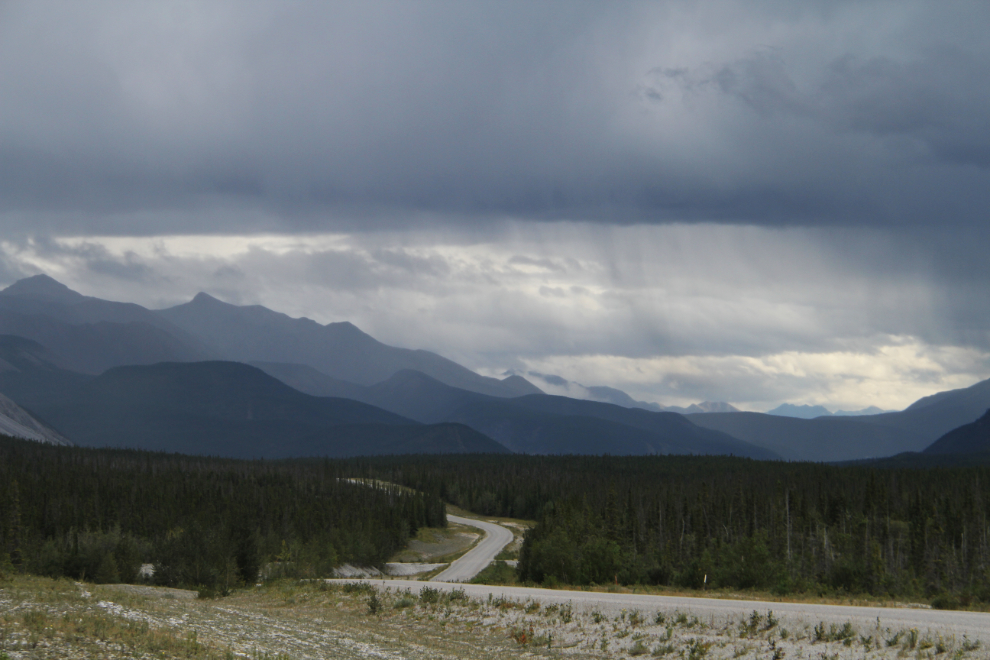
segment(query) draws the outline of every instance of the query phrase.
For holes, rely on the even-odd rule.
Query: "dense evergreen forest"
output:
[[[306,576],[325,575],[339,563],[378,564],[404,545],[419,526],[444,526],[444,500],[478,513],[538,520],[527,537],[520,556],[519,578],[536,583],[612,583],[767,589],[777,592],[848,593],[990,601],[990,467],[913,469],[770,462],[724,457],[657,456],[653,457],[467,456],[399,456],[339,460],[245,461],[128,451],[67,448],[0,438],[0,573],[13,567],[37,573],[104,581],[133,580],[141,563],[153,563],[158,584],[201,585],[221,591],[271,570]],[[411,487],[371,487],[349,481],[355,477]]]
[[[539,525],[528,534],[520,557],[520,579],[545,583],[647,583],[697,588],[716,587],[769,589],[778,592],[835,592],[990,601],[990,540],[987,513],[990,508],[990,468],[882,469],[802,463],[763,462],[727,457],[656,456],[644,457],[463,456],[382,458],[351,461],[355,474],[370,475],[432,493],[477,513],[535,519]]]
[[[446,525],[444,503],[437,497],[403,489],[366,486],[348,481],[352,468],[340,462],[317,459],[287,463],[193,457],[136,451],[61,447],[0,437],[0,573],[15,568],[41,574],[108,582],[136,580],[141,563],[155,564],[154,580],[161,585],[201,586],[210,591],[225,591],[236,584],[255,581],[263,571],[280,571],[299,576],[328,575],[332,567],[344,562],[376,565],[404,546],[419,527]]]

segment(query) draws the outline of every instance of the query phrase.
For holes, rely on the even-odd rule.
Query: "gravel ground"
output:
[[[586,658],[666,657],[672,659],[737,658],[756,659],[811,658],[824,660],[898,658],[985,658],[987,641],[959,630],[990,619],[990,615],[969,613],[937,613],[952,620],[971,621],[960,629],[941,625],[901,627],[885,621],[822,619],[815,614],[801,618],[778,603],[757,603],[718,614],[700,609],[698,604],[656,599],[648,606],[621,606],[621,602],[572,602],[563,591],[515,598],[496,594],[491,587],[410,582],[409,589],[400,582],[283,582],[241,591],[219,601],[195,599],[189,591],[86,585],[35,578],[19,578],[0,586],[0,655],[15,660],[42,658],[342,658],[474,659],[527,657]]]

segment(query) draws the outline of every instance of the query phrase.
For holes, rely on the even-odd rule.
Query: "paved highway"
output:
[[[737,622],[755,610],[764,615],[769,609],[786,626],[793,630],[805,626],[813,627],[820,622],[840,625],[850,621],[860,632],[876,627],[878,618],[882,628],[897,630],[915,628],[922,632],[930,630],[946,635],[954,633],[959,640],[965,634],[971,639],[979,639],[985,644],[990,643],[990,614],[913,608],[854,607],[850,606],[662,596],[499,586],[394,580],[388,580],[387,586],[397,589],[409,589],[416,593],[424,586],[445,590],[462,589],[473,598],[486,599],[489,594],[520,600],[531,599],[547,603],[569,603],[577,610],[597,610],[613,618],[623,611],[638,610],[648,615],[652,612],[677,610],[697,616],[707,622]]]
[[[451,563],[448,568],[432,579],[438,582],[464,582],[470,580],[488,566],[507,544],[513,541],[513,533],[508,529],[499,525],[487,522],[465,518],[448,514],[446,519],[450,522],[470,526],[480,529],[485,533],[485,537],[473,548],[460,558]]]

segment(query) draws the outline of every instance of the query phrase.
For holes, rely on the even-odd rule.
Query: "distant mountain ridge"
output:
[[[164,361],[194,361],[208,359],[213,355],[211,349],[154,313],[136,304],[111,302],[81,295],[46,275],[40,275],[20,280],[0,292],[0,334],[15,335],[33,340],[45,346],[62,367],[83,373],[98,374],[111,367],[129,364],[148,364]]]
[[[199,362],[117,367],[82,384],[70,397],[50,401],[39,411],[79,445],[120,447],[247,458],[273,458],[450,452],[505,453],[507,449],[473,429],[457,424],[425,425],[355,400],[316,397],[301,393],[249,365],[231,362]]]
[[[638,408],[658,412],[674,412],[682,414],[692,414],[706,412],[738,412],[737,408],[726,402],[713,402],[707,401],[685,407],[675,406],[665,406],[658,403],[637,400],[622,390],[607,386],[588,386],[569,380],[557,375],[529,371],[518,374],[510,370],[507,374],[526,376],[542,385],[542,389],[547,393],[565,396],[572,398],[609,403],[628,408]]]
[[[416,369],[457,387],[500,397],[511,397],[542,392],[522,377],[499,379],[484,377],[430,351],[397,348],[380,343],[348,322],[322,325],[308,319],[295,319],[260,306],[237,307],[201,293],[188,303],[156,312],[135,304],[108,301],[79,294],[45,274],[19,280],[0,292],[0,334],[24,337],[45,346],[59,367],[80,373],[96,375],[116,366],[165,362],[192,362],[222,359],[244,362],[288,362],[305,364],[343,380],[370,385],[384,380],[401,369]]]
[[[949,431],[924,450],[924,454],[985,454],[990,453],[990,408],[984,415],[973,422]]]
[[[509,397],[541,392],[519,376],[502,380],[484,377],[434,353],[426,351],[396,348],[381,343],[348,322],[323,325],[309,319],[295,319],[260,306],[241,307],[222,302],[201,292],[191,302],[158,312],[162,317],[205,342],[215,345],[223,345],[223,358],[245,362],[299,363],[310,366],[329,376],[357,384],[370,385],[385,380],[401,369],[414,369],[428,374],[450,385],[495,396]]]
[[[982,417],[990,406],[990,381],[924,398],[903,411],[851,417],[841,411],[809,420],[739,411],[721,402],[666,409],[691,415],[655,412],[659,405],[640,402],[614,387],[590,387],[581,399],[548,395],[517,374],[501,379],[484,377],[434,353],[386,346],[347,322],[323,325],[307,319],[294,319],[259,306],[238,307],[200,293],[191,303],[155,312],[133,304],[104,301],[81,295],[45,276],[23,279],[0,293],[0,390],[36,421],[72,440],[99,442],[98,433],[124,443],[140,435],[158,447],[175,452],[195,440],[199,447],[236,432],[264,450],[264,437],[326,439],[322,430],[333,425],[339,451],[402,452],[414,447],[448,451],[496,441],[515,451],[530,453],[729,453],[756,458],[826,461],[858,460],[924,450],[949,432]],[[281,416],[254,418],[221,414],[231,404],[203,384],[228,367],[216,367],[219,358],[257,365],[243,383],[223,378],[216,387],[230,395],[265,372],[297,393],[334,398],[372,407],[386,418],[328,422],[329,408],[313,418],[295,403]],[[154,388],[143,390],[131,369],[141,365],[168,381],[163,363],[201,365],[198,378],[155,403]],[[190,400],[169,409],[164,403],[198,387],[213,411],[207,415]],[[182,444],[175,427],[188,430],[186,445]],[[314,450],[307,439],[291,451]],[[378,441],[366,432],[376,424]],[[212,444],[218,452],[234,445]],[[130,412],[119,406],[129,400]]]
[[[819,405],[799,405],[784,403],[765,414],[805,419],[813,419],[819,417],[826,417],[830,416],[843,417],[866,416],[880,414],[894,411],[886,411],[875,406],[871,406],[864,409],[851,411],[839,410],[832,412],[823,406]]]
[[[698,427],[679,414],[650,411],[607,403],[549,395],[531,395],[509,399],[489,396],[452,387],[417,371],[405,370],[374,386],[363,388],[313,373],[296,365],[260,365],[272,375],[287,377],[287,383],[322,395],[347,393],[351,397],[424,423],[453,422],[463,423],[494,439],[514,452],[542,454],[724,454],[763,459],[778,459],[778,454],[750,443],[740,441],[725,434]]]
[[[877,458],[909,452],[921,452],[945,434],[982,416],[990,406],[990,380],[985,380],[966,388],[936,394],[920,400],[903,411],[861,416],[830,416],[802,419],[757,413],[706,414],[693,416],[692,421],[700,426],[723,431],[735,437],[774,450],[789,460],[844,461]]]
[[[832,413],[822,406],[818,405],[797,405],[785,403],[765,413],[771,415],[789,417],[803,419],[811,419],[824,416],[831,416]]]

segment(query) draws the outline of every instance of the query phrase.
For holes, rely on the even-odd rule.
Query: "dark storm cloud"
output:
[[[990,19],[986,4],[876,3],[695,3],[634,4],[496,2],[466,3],[107,3],[9,3],[0,7],[0,201],[9,229],[112,234],[147,234],[196,231],[290,231],[434,221],[463,224],[505,215],[525,219],[572,218],[621,223],[681,220],[778,224],[968,225],[980,220],[990,198],[989,58],[981,29]]]

